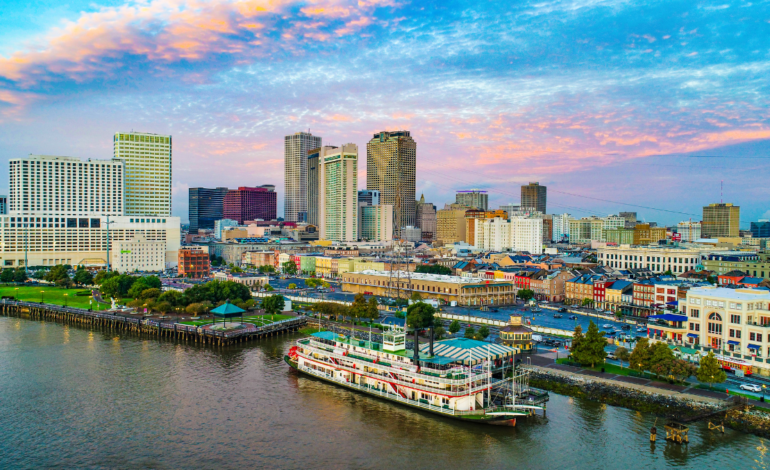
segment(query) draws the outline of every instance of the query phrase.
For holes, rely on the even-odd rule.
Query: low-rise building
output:
[[[441,275],[417,273],[411,273],[401,272],[399,286],[409,297],[414,292],[420,293],[423,298],[436,300],[446,303],[457,302],[457,305],[477,306],[488,305],[511,305],[515,299],[515,289],[512,283],[504,281],[500,282],[492,280],[482,281],[478,279]],[[344,291],[358,293],[370,292],[375,295],[384,296],[388,294],[391,283],[391,272],[367,270],[360,272],[350,272],[342,274],[342,286]]]
[[[195,278],[204,278],[210,276],[210,267],[209,254],[205,247],[195,246],[187,246],[179,249],[178,254],[178,273],[180,277]]]
[[[243,253],[242,256],[241,265],[257,268],[264,266],[271,266],[275,268],[275,251],[271,250],[272,251],[248,251]]]
[[[622,245],[620,246],[605,246],[597,249],[597,260],[599,264],[618,269],[647,268],[658,273],[670,271],[674,274],[683,273],[696,267],[700,262],[702,254],[706,252],[709,248],[688,248],[673,246],[646,246]]]
[[[505,345],[517,348],[522,352],[531,353],[533,350],[532,330],[523,324],[521,315],[510,315],[508,324],[504,327],[500,328],[500,339]]]
[[[214,274],[214,280],[236,282],[247,286],[253,290],[258,286],[269,284],[269,277],[265,275],[241,274],[234,274],[227,272],[218,272]]]
[[[165,242],[157,241],[147,241],[144,236],[138,235],[132,239],[126,240],[118,240],[112,243],[112,248],[115,252],[112,256],[112,269],[122,273],[141,271],[163,271],[165,268]]]

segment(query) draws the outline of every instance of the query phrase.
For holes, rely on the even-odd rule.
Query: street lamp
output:
[[[15,288],[15,298],[18,302],[18,294],[19,288],[17,288],[19,287]]]
[[[40,292],[41,294],[41,303],[43,303],[44,299],[44,291],[41,290]]]
[[[762,384],[762,400],[764,403],[765,395],[766,385],[764,384]]]
[[[67,307],[67,298],[68,294],[67,293],[63,294],[64,296],[64,306]]]

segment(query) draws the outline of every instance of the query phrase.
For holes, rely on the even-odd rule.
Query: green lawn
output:
[[[666,382],[668,381],[662,378],[658,379],[652,374],[646,372],[642,377],[638,371],[631,369],[626,365],[622,368],[618,365],[608,363],[604,364],[600,364],[594,367],[584,366],[580,366],[581,368],[600,372],[603,366],[605,373],[625,376],[640,377],[648,380],[668,383]],[[570,362],[568,361],[570,360],[562,358],[557,360],[557,363],[561,364]],[[678,385],[682,385],[680,382]]]
[[[69,306],[89,309],[89,304],[90,296],[77,296],[76,293],[80,291],[90,290],[85,288],[75,288],[67,289],[51,286],[20,286],[18,287],[11,285],[0,286],[0,296],[6,296],[15,297],[22,301],[41,302],[41,291],[43,291],[42,296],[42,302],[59,305],[65,305],[65,295],[66,293],[66,305]],[[94,309],[97,309],[97,302],[93,301]],[[103,310],[109,307],[100,306],[99,309]]]
[[[287,315],[277,314],[272,316],[268,315],[244,316],[242,321],[245,323],[251,323],[257,326],[263,326],[275,322],[290,319],[295,317]],[[179,322],[186,325],[199,326],[208,325],[214,322],[210,320],[203,321],[191,321]],[[241,317],[235,317],[227,320],[230,321],[241,322]],[[222,323],[223,319],[217,319],[217,323]]]

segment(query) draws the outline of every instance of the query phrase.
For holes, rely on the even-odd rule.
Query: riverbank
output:
[[[764,409],[752,408],[748,411],[736,407],[737,402],[732,399],[724,399],[679,392],[675,390],[663,390],[633,383],[625,383],[599,378],[582,376],[565,371],[533,367],[530,382],[531,386],[562,395],[578,398],[584,398],[604,404],[657,415],[677,421],[685,421],[703,419],[715,423],[722,423],[732,429],[770,439],[770,413]]]

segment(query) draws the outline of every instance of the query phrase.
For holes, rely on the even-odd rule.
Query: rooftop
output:
[[[719,287],[695,287],[697,288],[690,289],[687,295],[688,298],[698,296],[723,298],[727,299],[747,301],[770,300],[770,291],[763,289],[734,289]]]
[[[460,285],[469,284],[477,284],[479,280],[475,278],[465,278],[456,276],[432,274],[410,272],[410,274],[400,270],[399,274],[402,279],[409,277],[412,280],[452,283]],[[375,276],[390,277],[390,271],[365,270],[349,274],[359,274]],[[489,280],[489,284],[496,284],[506,281],[498,280]]]

